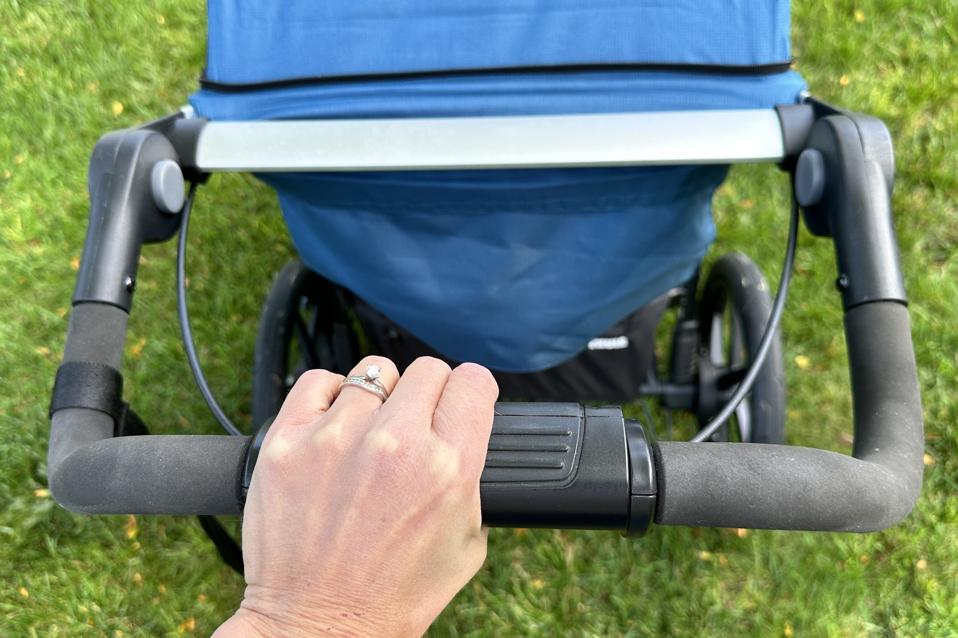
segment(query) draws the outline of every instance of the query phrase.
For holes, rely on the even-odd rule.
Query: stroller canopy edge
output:
[[[303,0],[260,0],[257,4],[235,0],[208,0],[208,47],[205,80],[222,84],[254,84],[298,79],[465,70],[592,65],[694,65],[741,68],[784,64],[790,62],[790,16],[788,0],[718,0],[663,2],[651,0],[593,0],[553,0],[545,4],[532,0],[368,0],[358,3]]]

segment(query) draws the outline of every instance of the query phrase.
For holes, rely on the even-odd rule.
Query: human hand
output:
[[[462,364],[454,370],[438,359],[420,358],[410,365],[401,378],[391,360],[367,356],[350,374],[363,375],[368,365],[380,365],[381,381],[391,395],[384,404],[376,395],[355,386],[339,386],[344,377],[322,370],[309,371],[296,383],[267,434],[251,482],[243,523],[243,545],[247,586],[241,607],[217,632],[214,637],[349,635],[405,636],[422,634],[459,590],[470,580],[485,560],[487,532],[481,525],[479,479],[484,463],[498,389],[490,372],[477,364]]]

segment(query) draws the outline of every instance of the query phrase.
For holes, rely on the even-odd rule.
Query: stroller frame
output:
[[[620,408],[584,408],[576,404],[498,404],[492,439],[525,435],[526,451],[537,449],[542,434],[560,438],[560,451],[549,465],[485,468],[481,486],[483,519],[491,525],[619,529],[637,535],[651,524],[870,532],[895,524],[908,514],[918,497],[923,473],[922,413],[906,301],[891,216],[894,165],[889,132],[879,120],[809,100],[768,111],[392,121],[245,123],[207,122],[186,110],[140,128],[107,134],[94,147],[89,174],[91,211],[64,356],[53,392],[48,473],[52,494],[67,510],[94,513],[240,514],[265,429],[256,436],[150,435],[123,400],[120,367],[142,244],[169,240],[180,226],[184,176],[194,182],[217,170],[380,170],[712,163],[748,161],[778,162],[792,177],[795,195],[811,233],[833,238],[837,256],[854,406],[854,456],[795,446],[651,441],[640,424],[624,420]]]
[[[336,171],[445,170],[702,164],[777,161],[785,157],[777,113],[769,109],[740,109],[734,110],[572,115],[403,119],[258,121],[254,122],[207,122],[196,140],[195,157],[196,166],[205,171],[281,172]]]

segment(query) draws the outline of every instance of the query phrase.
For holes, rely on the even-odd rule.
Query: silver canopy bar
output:
[[[780,120],[774,109],[752,109],[576,115],[399,119],[260,121],[210,121],[202,127],[196,147],[196,168],[205,171],[276,172],[438,170],[750,163],[781,161],[785,155]]]

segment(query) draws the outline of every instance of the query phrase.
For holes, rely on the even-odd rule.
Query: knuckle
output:
[[[325,370],[315,369],[304,372],[297,380],[294,386],[284,401],[280,411],[275,420],[274,427],[281,426],[301,426],[311,422],[328,409],[335,394],[335,390],[343,380],[342,376]]]
[[[344,376],[322,369],[310,369],[301,374],[297,380],[295,385],[307,388],[341,382]]]
[[[377,355],[370,355],[363,358],[356,367],[352,374],[364,374],[366,367],[373,365],[378,366],[382,375],[381,380],[387,384],[387,388],[399,378],[399,372],[397,367],[393,361],[389,358]]]
[[[336,421],[324,424],[313,434],[312,439],[313,444],[325,458],[342,456],[346,451],[347,438],[345,435],[345,428],[341,422]]]
[[[371,469],[370,476],[377,482],[381,484],[397,484],[409,481],[411,477],[417,475],[419,463],[415,459],[415,451],[392,433],[384,430],[379,430],[367,436],[364,445],[367,461]]]
[[[400,455],[402,451],[401,441],[394,432],[384,428],[375,428],[366,434],[364,438],[364,444],[374,455],[392,458]]]
[[[292,466],[295,462],[294,455],[295,448],[288,435],[280,431],[275,433],[264,446],[257,464],[257,468],[262,467],[266,470],[271,473],[278,470],[282,474],[285,468]]]
[[[426,371],[436,374],[441,374],[448,375],[451,371],[450,366],[444,361],[435,357],[427,356],[420,356],[411,364]]]
[[[459,365],[453,372],[457,377],[461,377],[471,385],[478,389],[498,393],[498,385],[492,373],[485,367],[479,364],[468,362]]]
[[[411,421],[403,414],[386,414],[380,413],[374,421],[373,426],[369,428],[361,438],[361,446],[374,457],[387,458],[397,462],[418,464],[424,457],[429,448],[426,441],[418,432],[418,428],[410,427]]]
[[[437,417],[441,419],[450,429],[455,428],[455,432],[446,437],[440,439],[444,444],[453,447],[456,453],[457,469],[465,487],[472,485],[477,482],[484,468],[487,453],[488,441],[488,431],[491,427],[491,418],[487,427],[482,420],[477,419],[477,410],[457,410],[453,412],[437,412]]]
[[[363,368],[369,365],[377,365],[387,370],[395,370],[396,368],[395,363],[390,359],[386,357],[378,355],[368,355],[362,359],[358,367]]]
[[[461,470],[463,465],[463,456],[462,451],[453,446],[438,440],[434,447],[428,464],[430,473],[438,485],[448,485],[455,482],[467,483]]]

